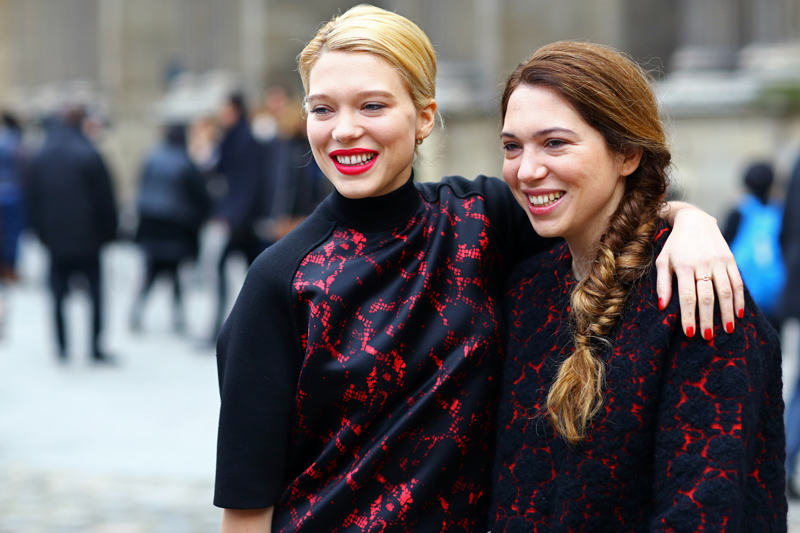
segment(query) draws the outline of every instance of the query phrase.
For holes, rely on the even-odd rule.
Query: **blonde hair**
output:
[[[306,94],[308,94],[310,72],[318,59],[326,52],[368,52],[381,57],[396,69],[409,92],[416,109],[420,111],[435,99],[436,59],[434,48],[426,34],[415,24],[403,16],[366,4],[361,4],[350,9],[343,14],[334,17],[321,28],[298,56],[298,68]]]
[[[649,269],[652,261],[654,234],[660,208],[663,204],[668,182],[667,171],[671,159],[650,78],[634,61],[610,47],[586,42],[562,41],[542,47],[516,69],[507,80],[502,102],[502,114],[505,118],[510,95],[520,86],[545,86],[567,100],[588,124],[602,134],[609,149],[622,155],[640,150],[642,155],[639,167],[625,180],[625,192],[601,239],[589,274],[574,287],[571,296],[570,316],[573,324],[573,353],[562,362],[547,399],[547,416],[557,432],[571,444],[585,439],[592,418],[602,409],[605,386],[605,365],[596,354],[600,346],[609,344],[608,335],[617,323],[629,294]]]

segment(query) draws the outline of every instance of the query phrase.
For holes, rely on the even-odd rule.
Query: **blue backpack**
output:
[[[763,205],[754,195],[747,195],[739,208],[741,219],[736,235],[731,244],[731,249],[746,285],[755,302],[766,315],[774,315],[786,282],[786,269],[779,241],[783,211],[780,205],[771,204]]]

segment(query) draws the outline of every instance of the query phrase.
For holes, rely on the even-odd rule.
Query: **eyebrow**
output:
[[[552,127],[535,132],[532,136],[533,138],[549,135],[555,133],[563,133],[576,135],[576,132],[570,129],[561,127]],[[518,136],[509,132],[502,132],[500,137],[506,137],[515,138]]]
[[[380,97],[390,99],[394,99],[395,95],[390,92],[382,90],[365,90],[354,93],[354,95],[363,98],[376,97]],[[316,93],[308,96],[307,100],[310,101],[315,100],[324,99],[329,96],[324,93]]]

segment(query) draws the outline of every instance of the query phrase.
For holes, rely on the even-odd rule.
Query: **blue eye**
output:
[[[364,110],[371,111],[379,111],[387,107],[386,105],[377,103],[369,103],[364,106]]]
[[[549,139],[545,144],[545,146],[554,148],[558,148],[563,146],[566,144],[565,141],[558,139]]]
[[[327,108],[319,106],[312,108],[310,111],[311,114],[319,115],[323,115],[329,112]]]

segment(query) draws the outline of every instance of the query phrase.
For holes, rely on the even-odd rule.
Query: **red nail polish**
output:
[[[712,336],[712,332],[711,328],[706,328],[704,332],[703,336],[705,339],[706,340],[711,340]]]
[[[692,337],[694,336],[694,328],[691,326],[689,326],[686,330],[686,336],[691,338]]]
[[[744,319],[744,309],[742,308],[741,307],[738,311],[738,318],[742,319],[743,317]]]
[[[734,326],[732,321],[729,321],[726,325],[726,327],[725,328],[727,333],[732,333],[734,329]]]
[[[665,307],[664,303],[663,298],[659,298],[658,303],[659,310],[663,310]]]

